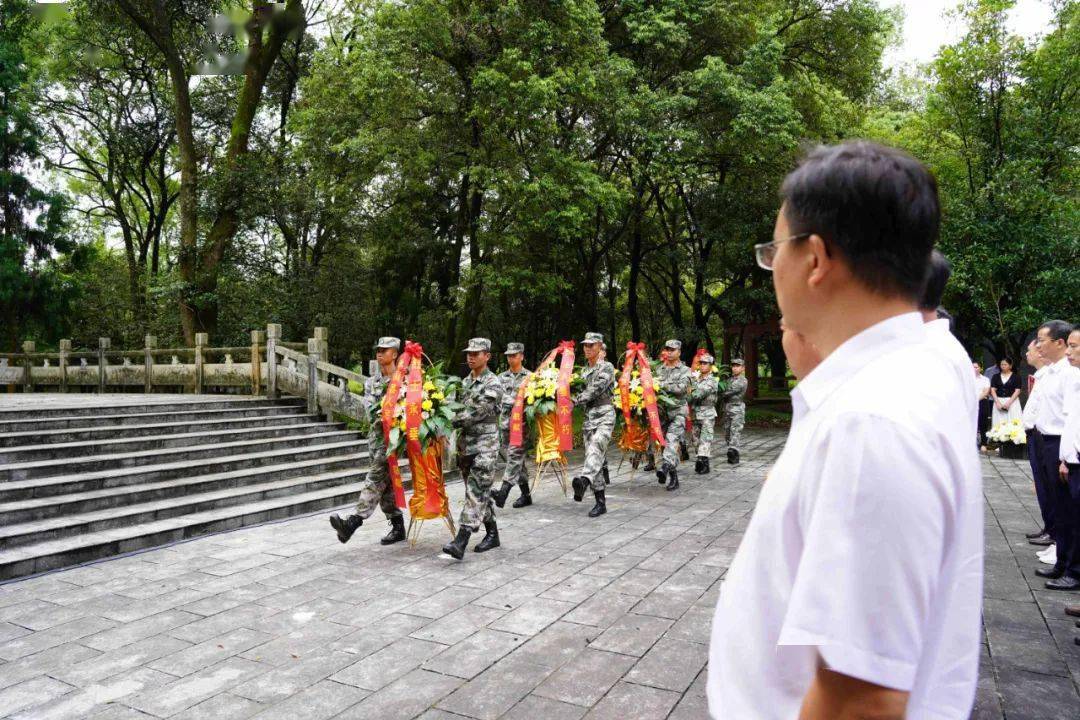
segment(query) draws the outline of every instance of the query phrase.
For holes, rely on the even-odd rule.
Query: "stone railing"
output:
[[[234,390],[274,398],[284,394],[307,398],[309,412],[364,420],[361,397],[349,389],[349,381],[363,385],[363,375],[328,362],[328,333],[325,327],[315,327],[313,337],[303,344],[282,341],[280,324],[270,324],[265,331],[251,331],[251,345],[232,347],[209,347],[207,334],[198,332],[194,348],[158,348],[155,337],[147,336],[142,350],[113,350],[109,338],[100,338],[98,350],[72,350],[71,340],[61,340],[57,352],[37,352],[34,341],[24,341],[22,353],[0,353],[0,386],[7,386],[8,391],[37,392],[175,392],[201,394],[205,392]]]

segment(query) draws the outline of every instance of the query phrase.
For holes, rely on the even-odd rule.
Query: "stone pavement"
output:
[[[324,513],[219,535],[0,586],[0,715],[22,718],[337,718],[453,720],[620,718],[705,719],[704,677],[709,625],[721,577],[733,557],[767,467],[783,445],[782,432],[748,432],[744,463],[735,470],[719,461],[708,479],[688,474],[679,493],[666,493],[651,476],[622,467],[609,490],[609,514],[595,521],[584,517],[589,505],[565,500],[553,482],[539,490],[532,508],[499,512],[503,548],[456,563],[437,557],[447,530],[429,522],[417,548],[378,546],[384,523],[369,522],[346,547],[336,543]],[[1025,464],[987,459],[986,645],[976,718],[1080,718],[1080,650],[1061,608],[1069,598],[1038,589],[1032,548],[1022,538],[1033,526],[1034,499]],[[460,503],[461,485],[448,488],[454,505]]]

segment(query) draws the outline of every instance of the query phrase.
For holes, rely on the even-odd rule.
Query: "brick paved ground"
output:
[[[461,719],[705,718],[704,675],[709,624],[721,577],[735,552],[765,471],[784,440],[778,433],[749,433],[745,462],[736,470],[718,463],[711,478],[685,477],[681,493],[667,494],[652,477],[623,468],[609,491],[610,514],[596,521],[584,517],[589,505],[564,500],[553,484],[538,492],[534,508],[499,513],[504,548],[454,564],[437,556],[446,532],[432,523],[417,548],[378,546],[384,523],[370,523],[345,547],[334,540],[325,514],[213,536],[172,547],[0,586],[0,714],[29,718],[379,718]],[[1032,494],[1024,463],[986,460],[987,534],[986,626],[988,639],[976,718],[1063,718],[1080,717],[1080,651],[1061,609],[1068,598],[1043,591],[1030,574],[1037,565],[1021,533],[1034,528]]]

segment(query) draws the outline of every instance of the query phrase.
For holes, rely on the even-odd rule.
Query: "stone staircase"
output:
[[[307,414],[305,402],[297,399],[223,398],[132,404],[0,409],[0,581],[64,567],[196,536],[339,506],[354,500],[368,468],[366,441],[360,433]]]

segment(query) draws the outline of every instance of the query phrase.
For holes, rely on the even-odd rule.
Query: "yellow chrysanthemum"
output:
[[[423,411],[429,411],[433,409],[433,402],[430,400],[424,400],[421,405]]]
[[[426,381],[423,386],[424,391],[432,392],[436,390],[436,386],[430,381]]]

